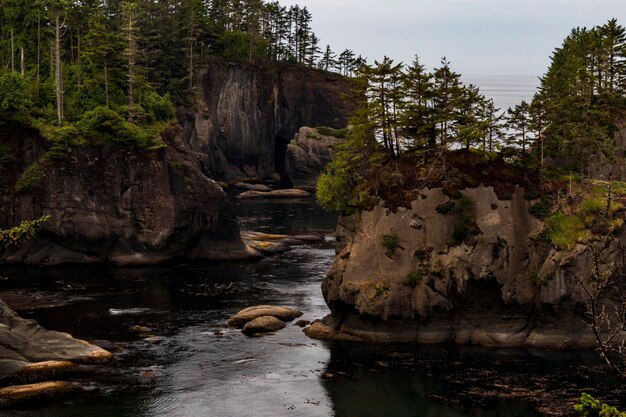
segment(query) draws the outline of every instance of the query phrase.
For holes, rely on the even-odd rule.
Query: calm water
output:
[[[504,398],[513,390],[530,390],[534,397],[546,392],[566,404],[585,390],[620,398],[616,383],[592,368],[599,362],[591,353],[569,354],[450,347],[380,346],[320,342],[306,338],[299,327],[291,324],[277,334],[260,338],[249,338],[223,325],[228,317],[242,307],[263,303],[291,305],[304,311],[303,319],[311,320],[329,313],[321,296],[320,283],[334,258],[331,240],[324,243],[301,247],[279,257],[258,262],[216,266],[184,265],[153,268],[122,268],[0,269],[0,295],[11,294],[46,300],[71,302],[67,305],[23,311],[22,315],[36,319],[49,328],[67,331],[86,339],[108,339],[125,348],[115,365],[96,377],[90,394],[59,404],[0,413],[1,416],[22,417],[206,416],[215,417],[273,416],[402,417],[431,416],[537,416],[533,401]],[[296,204],[253,203],[239,206],[244,228],[295,233],[313,229],[331,231],[336,219],[321,213],[312,203]],[[142,340],[131,328],[138,325],[152,328],[158,339]]]
[[[489,98],[493,98],[496,107],[504,111],[518,104],[523,100],[530,102],[540,83],[538,76],[518,75],[463,75],[463,82],[466,84],[473,84],[479,87],[482,94]]]

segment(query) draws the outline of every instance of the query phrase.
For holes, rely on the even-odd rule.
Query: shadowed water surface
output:
[[[182,265],[145,268],[109,268],[1,269],[0,292],[25,307],[20,312],[50,328],[66,331],[84,339],[106,339],[117,343],[125,349],[111,369],[94,378],[92,393],[66,402],[24,410],[0,411],[1,416],[96,416],[208,416],[215,417],[238,416],[358,416],[369,417],[464,416],[535,416],[535,402],[506,395],[517,389],[552,392],[564,402],[573,401],[585,388],[606,396],[618,397],[617,384],[594,370],[598,362],[592,354],[568,354],[447,347],[379,346],[314,341],[305,337],[298,326],[291,324],[274,335],[251,339],[225,326],[225,320],[237,310],[250,305],[266,303],[294,306],[304,312],[302,319],[311,320],[328,314],[319,286],[335,256],[330,238],[324,243],[299,247],[282,256],[255,263],[223,265]],[[237,205],[243,229],[273,232],[300,233],[312,230],[331,231],[337,218],[325,215],[310,202],[286,204],[256,202]],[[139,338],[136,326],[150,327],[153,339]]]

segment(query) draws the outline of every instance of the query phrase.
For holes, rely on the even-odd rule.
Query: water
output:
[[[511,108],[520,103],[522,100],[531,101],[540,84],[539,77],[527,75],[463,75],[463,82],[466,84],[473,84],[479,87],[482,94],[487,98],[492,98],[496,107],[505,112],[510,106]]]
[[[21,315],[34,318],[49,328],[70,332],[80,338],[112,340],[125,349],[116,363],[94,378],[92,393],[65,402],[23,410],[0,411],[0,416],[23,417],[110,417],[203,416],[218,417],[273,416],[349,417],[484,416],[536,416],[534,397],[549,396],[545,403],[570,403],[584,389],[616,399],[620,398],[619,385],[595,368],[599,361],[590,353],[553,353],[454,347],[378,346],[309,340],[293,323],[274,335],[251,339],[224,325],[228,317],[242,307],[264,303],[291,305],[305,312],[302,319],[311,320],[328,314],[319,286],[335,255],[331,241],[300,247],[284,255],[254,263],[223,265],[181,265],[147,268],[107,268],[0,269],[0,297],[27,300],[38,298],[40,304],[22,303]],[[313,204],[283,204],[256,202],[239,204],[242,227],[256,230],[301,233],[312,229],[330,232],[337,218],[325,215]],[[160,338],[145,340],[139,336],[132,326],[147,326]],[[530,394],[523,398],[509,395],[524,390]]]

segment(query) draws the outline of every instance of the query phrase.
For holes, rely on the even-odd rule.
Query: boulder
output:
[[[238,312],[228,320],[227,324],[232,327],[243,328],[245,324],[257,318],[265,316],[271,316],[283,321],[291,321],[298,317],[302,316],[303,313],[292,308],[279,306],[261,305],[246,308]]]
[[[237,196],[240,199],[299,199],[312,197],[310,193],[306,191],[297,189],[283,189],[281,190],[276,190],[267,192],[255,191],[247,191]]]
[[[277,331],[282,329],[287,326],[285,324],[282,320],[272,316],[262,316],[246,323],[242,329],[242,333],[249,336],[260,333],[265,333]]]

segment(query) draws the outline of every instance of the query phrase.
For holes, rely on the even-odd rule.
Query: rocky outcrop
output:
[[[15,379],[22,379],[32,382],[37,379],[44,379],[50,375],[71,371],[74,363],[106,363],[113,359],[111,353],[84,341],[75,339],[67,333],[46,330],[33,321],[21,318],[0,300],[0,380]]]
[[[33,133],[22,135],[18,129],[11,135],[4,134],[2,145],[13,159],[9,164],[4,165],[1,188],[0,227],[7,227],[45,215],[50,216],[39,235],[18,251],[3,254],[0,260],[8,262],[50,265],[65,263],[89,263],[104,262],[122,265],[154,264],[177,258],[212,260],[237,260],[259,255],[246,247],[242,241],[234,217],[230,215],[227,198],[222,188],[204,174],[197,158],[188,152],[171,146],[156,150],[136,150],[89,148],[79,148],[68,150],[62,155],[45,154],[48,143]],[[32,166],[38,166],[38,173],[27,181],[28,187],[20,187]]]
[[[232,63],[216,59],[203,70],[200,76],[201,97],[194,110],[179,109],[178,118],[185,131],[180,142],[186,148],[202,155],[203,162],[212,178],[229,181],[244,177],[255,177],[268,178],[274,173],[285,174],[284,160],[288,145],[301,126],[327,126],[337,128],[344,128],[353,106],[341,98],[342,94],[350,89],[349,81],[339,75],[301,66],[289,65],[267,66]]]
[[[322,286],[324,296],[333,314],[309,330],[310,335],[325,338],[344,338],[380,342],[458,343],[505,347],[547,347],[551,348],[590,347],[596,344],[584,322],[584,306],[586,298],[578,280],[587,275],[591,264],[590,253],[585,245],[579,244],[570,251],[559,251],[537,236],[543,224],[529,213],[530,202],[524,199],[524,190],[518,187],[510,200],[499,200],[492,188],[482,186],[462,191],[475,203],[471,213],[476,230],[463,236],[463,242],[458,242],[458,218],[445,208],[454,203],[441,189],[423,190],[421,196],[410,204],[410,208],[386,209],[382,203],[373,209],[340,221],[344,244],[339,246],[339,253]],[[605,262],[618,264],[621,260],[616,238],[607,242]]]
[[[333,148],[342,143],[345,140],[332,136],[322,135],[317,129],[306,127],[302,127],[288,146],[286,158],[286,173],[291,182],[293,187],[310,191],[314,191],[316,187],[317,179],[324,168],[333,158]]]

